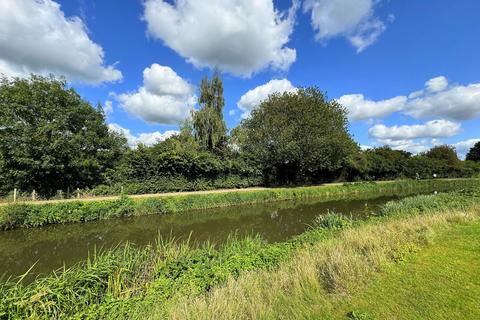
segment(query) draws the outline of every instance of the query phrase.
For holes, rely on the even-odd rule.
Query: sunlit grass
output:
[[[90,259],[76,266],[39,279],[27,285],[11,281],[0,286],[0,318],[129,318],[175,318],[202,319],[229,318],[233,319],[292,318],[296,315],[306,318],[333,312],[334,301],[348,297],[365,288],[376,274],[381,273],[431,242],[437,230],[451,225],[475,220],[479,215],[480,190],[414,197],[387,204],[377,215],[365,221],[350,221],[331,213],[317,219],[311,230],[285,242],[268,244],[258,237],[242,239],[233,237],[217,248],[209,244],[194,248],[185,243],[181,244],[170,241],[143,248],[128,245],[109,251],[93,254]]]
[[[477,236],[474,240],[472,231],[480,231],[480,225],[477,221],[480,213],[480,207],[466,211],[454,211],[416,216],[404,219],[368,225],[344,231],[337,239],[320,243],[300,251],[288,262],[283,264],[274,272],[268,271],[247,273],[236,279],[231,279],[224,285],[196,298],[188,297],[171,305],[167,311],[163,308],[155,308],[147,313],[149,318],[165,317],[175,319],[342,319],[352,312],[360,317],[378,319],[461,319],[459,310],[471,320],[479,313],[474,301],[478,301],[480,275],[476,271],[479,266],[479,253],[472,250],[479,247],[480,240]],[[440,243],[422,254],[421,248],[428,248],[434,241]],[[408,265],[409,258],[418,254],[416,264]],[[459,254],[458,242],[468,249]],[[456,242],[447,233],[456,230]],[[460,228],[457,223],[474,223]],[[438,255],[436,254],[445,246],[449,249]],[[475,243],[473,248],[468,245],[472,239]],[[363,288],[371,288],[366,293],[362,293]],[[460,270],[453,267],[464,264]],[[473,290],[465,290],[470,285]]]
[[[465,224],[456,224],[443,230],[435,239],[432,245],[419,252],[403,263],[394,266],[376,277],[372,284],[362,292],[343,303],[335,313],[339,318],[349,310],[356,310],[368,315],[373,319],[473,319],[480,319],[480,273],[480,222]]]

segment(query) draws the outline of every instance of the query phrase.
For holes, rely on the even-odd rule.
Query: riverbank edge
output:
[[[273,269],[248,271],[237,277],[231,277],[223,283],[199,295],[183,295],[162,305],[154,303],[136,308],[134,313],[125,317],[131,319],[190,319],[205,320],[214,318],[223,319],[297,319],[377,319],[361,309],[345,303],[352,297],[363,292],[381,274],[385,277],[391,269],[415,257],[418,253],[436,243],[439,236],[449,232],[451,227],[478,224],[480,220],[480,201],[478,193],[476,203],[448,206],[440,209],[438,205],[428,205],[425,197],[430,198],[435,196],[420,196],[390,203],[381,217],[341,227],[331,236],[295,249],[290,256]]]
[[[421,192],[469,187],[480,186],[480,179],[439,179],[437,180],[405,180],[378,182],[363,182],[303,187],[289,188],[280,188],[228,191],[223,192],[219,191],[207,193],[175,194],[164,196],[138,197],[134,198],[125,196],[110,200],[88,201],[72,201],[45,203],[22,203],[5,205],[0,207],[0,229],[6,230],[21,227],[38,227],[50,224],[59,224],[85,222],[115,218],[153,214],[169,214],[192,210],[207,209],[276,201],[291,200],[313,198],[323,201],[345,199],[343,198],[375,197],[386,195],[394,195],[399,192]]]
[[[384,233],[383,227],[390,223],[404,219],[429,219],[438,216],[445,221],[454,223],[462,220],[468,210],[476,208],[476,218],[480,201],[480,188],[454,192],[417,196],[387,203],[376,215],[364,221],[351,221],[336,214],[332,213],[317,219],[311,230],[282,243],[267,244],[257,238],[237,239],[233,238],[217,249],[209,245],[196,249],[191,249],[186,245],[170,243],[159,243],[154,247],[140,248],[127,246],[92,256],[88,260],[69,269],[59,271],[49,276],[40,278],[25,287],[19,282],[0,285],[0,292],[4,298],[0,300],[0,316],[24,318],[32,317],[45,318],[57,317],[64,318],[132,318],[132,313],[143,312],[155,306],[169,306],[183,298],[191,299],[221,287],[228,281],[234,281],[243,274],[261,272],[267,273],[274,272],[285,263],[296,259],[300,250],[312,248],[319,244],[335,241],[344,231],[355,232],[361,228],[377,228],[381,239]],[[422,224],[412,223],[414,230],[427,231]],[[402,238],[394,236],[395,228],[389,228],[392,237],[402,242]],[[405,247],[400,246],[394,256],[401,255]],[[364,252],[361,245],[359,251]]]

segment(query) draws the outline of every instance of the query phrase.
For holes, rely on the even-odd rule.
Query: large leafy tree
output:
[[[32,76],[28,79],[1,79],[0,86],[0,166],[1,190],[8,191],[15,187],[24,190],[36,189],[39,193],[50,194],[61,189],[92,186],[102,181],[102,175],[105,171],[114,167],[116,161],[126,148],[126,140],[117,134],[110,132],[105,122],[105,116],[100,106],[94,108],[72,89],[67,87],[65,82],[51,77]]]
[[[210,81],[207,76],[201,81],[200,88],[200,96],[199,98],[200,110],[193,113],[193,130],[195,138],[205,150],[214,151],[221,149],[224,145],[226,141],[226,126],[223,115],[223,110],[225,102],[223,95],[223,84],[218,72],[216,72]]]
[[[455,147],[447,145],[439,145],[441,146],[436,146],[432,148],[424,154],[425,156],[429,158],[443,161],[448,164],[451,165],[455,165],[459,163],[459,159],[457,155]]]
[[[466,157],[466,160],[478,162],[480,162],[480,141],[479,141],[471,148]]]
[[[317,88],[303,88],[293,93],[273,94],[251,113],[251,117],[243,121],[237,135],[242,145],[241,149],[254,155],[263,165],[267,182],[292,183],[312,182],[330,180],[337,176],[358,150],[358,146],[353,140],[348,131],[347,113],[344,107],[334,100],[330,100]]]

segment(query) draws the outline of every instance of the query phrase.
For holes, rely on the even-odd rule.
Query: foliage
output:
[[[231,278],[236,278],[247,271],[254,270],[272,271],[302,248],[320,244],[342,230],[337,223],[329,224],[318,226],[289,241],[268,245],[256,237],[243,240],[232,238],[225,244],[216,248],[208,244],[196,249],[191,249],[186,245],[179,245],[172,242],[160,242],[155,246],[151,246],[141,249],[130,245],[92,256],[89,260],[76,266],[36,280],[28,285],[8,282],[0,286],[0,292],[3,298],[0,302],[0,318],[69,318],[110,318],[119,317],[132,318],[131,313],[137,311],[143,312],[147,306],[166,307],[168,301],[173,301],[179,297],[192,297],[208,291]],[[439,196],[414,197],[410,200],[385,208],[381,217],[373,218],[372,227],[382,228],[380,222],[388,218],[438,212],[440,206],[445,210],[467,208],[477,204],[480,197],[478,188],[470,191],[456,192]],[[388,245],[394,246],[383,251],[383,246],[370,240],[381,235],[381,242],[399,235],[399,226],[388,229],[390,233],[384,240],[384,232],[379,231],[369,234],[368,241],[363,245],[361,239],[353,237],[351,241],[361,250],[354,257],[360,257],[372,250],[371,259],[356,259],[363,265],[359,270],[369,270],[376,267],[379,262],[375,260],[381,255],[394,259],[398,250],[404,249],[405,242],[401,239],[397,241],[389,240]],[[315,279],[331,277],[350,265],[333,265],[331,271],[323,260],[317,264],[321,268],[320,273],[315,272]],[[417,234],[406,230],[405,235],[410,241],[422,239]],[[352,229],[361,225],[366,225],[365,230],[370,230],[367,222],[353,222]],[[414,227],[425,232],[425,227],[414,223]],[[334,256],[335,246],[333,251],[325,256]],[[352,274],[358,279],[358,275],[352,270]],[[401,228],[409,228],[404,223]],[[338,278],[335,285],[340,285]],[[402,204],[406,205],[408,209],[404,209]],[[324,252],[322,249],[313,252]],[[421,210],[411,211],[416,208]]]
[[[323,93],[316,88],[302,88],[293,93],[273,94],[251,113],[251,117],[242,122],[237,136],[244,137],[241,149],[254,155],[263,165],[266,182],[275,183],[299,183],[325,181],[335,178],[352,155],[358,151],[358,147],[348,133],[346,113],[345,108],[333,100],[329,101]]]
[[[67,88],[65,81],[32,75],[29,79],[11,79],[3,78],[0,82],[0,178],[2,182],[0,192],[7,192],[15,188],[30,191],[34,189],[41,194],[51,195],[57,190],[91,186],[102,182],[102,174],[113,167],[126,148],[126,140],[118,135],[109,131],[101,107],[94,108],[80,97],[72,88]]]
[[[153,305],[140,313],[140,317],[185,319],[238,318],[246,317],[254,319],[343,319],[347,316],[356,319],[387,319],[398,316],[403,319],[420,318],[426,314],[441,319],[446,313],[451,318],[458,318],[458,301],[462,301],[462,309],[468,313],[459,315],[472,319],[478,318],[476,295],[470,291],[479,292],[480,286],[470,286],[479,275],[475,272],[478,261],[474,253],[478,246],[479,212],[475,202],[479,195],[478,190],[465,211],[446,209],[440,212],[435,211],[435,206],[429,209],[425,215],[382,217],[355,223],[353,227],[336,233],[333,241],[320,238],[297,250],[293,256],[273,270],[247,273],[197,297],[187,296],[179,301],[172,301],[172,306]],[[418,254],[430,248],[433,235],[435,243],[453,228],[466,226],[473,230],[468,233],[456,232],[452,239],[462,239],[462,249],[456,251],[468,259],[460,261],[462,273],[458,274],[456,255],[447,254],[442,254],[436,265],[429,270],[423,270],[430,281],[421,281],[422,285],[409,279],[417,278],[418,274],[405,272],[398,276],[391,274],[392,269],[405,266]],[[429,305],[418,312],[416,301],[426,293],[433,296],[434,302],[427,299],[420,304]],[[400,305],[394,297],[397,289],[406,297]],[[384,300],[389,302],[389,313],[377,313],[383,308]],[[377,282],[378,277],[383,279],[370,291],[372,279]],[[451,197],[467,197],[473,195],[452,193]],[[393,275],[397,279],[393,285],[388,281]],[[448,285],[444,285],[445,281],[441,275],[447,275]],[[456,279],[462,279],[462,284],[455,284]],[[409,316],[397,312],[404,309]],[[449,249],[455,249],[455,244],[449,244]],[[361,295],[361,304],[355,297]],[[473,220],[476,228],[470,228]],[[366,289],[370,295],[362,295]],[[430,196],[431,201],[435,201],[435,196]],[[445,244],[439,243],[438,250]],[[464,266],[463,261],[471,262]],[[437,233],[443,236],[438,239]],[[385,295],[386,287],[389,293]],[[455,291],[450,290],[454,285]]]
[[[470,149],[466,156],[466,160],[470,161],[479,162],[480,162],[480,141],[479,141]]]
[[[431,149],[425,153],[425,156],[432,159],[440,160],[444,161],[448,164],[450,165],[454,165],[458,163],[459,161],[456,151],[455,147],[447,145],[443,145],[439,146],[436,146]]]
[[[136,149],[127,151],[114,172],[108,175],[108,183],[97,187],[93,190],[93,194],[117,194],[122,187],[127,194],[155,193],[159,192],[180,191],[207,190],[218,188],[235,188],[257,186],[262,183],[261,173],[256,161],[243,154],[225,153],[221,155],[201,150],[196,142],[180,136],[176,136],[150,147],[140,146]]]
[[[407,162],[411,154],[404,151],[394,150],[388,147],[378,147],[380,148],[369,149],[364,152],[366,160],[365,171],[361,172],[367,180],[370,179],[376,180],[401,178],[407,165]]]
[[[351,221],[349,219],[342,216],[334,212],[328,212],[326,213],[316,217],[314,224],[317,227],[329,229],[333,230],[342,229],[349,227],[351,225]]]
[[[359,311],[352,311],[347,314],[347,318],[353,320],[371,320],[372,318],[368,313]]]
[[[204,78],[200,85],[200,110],[184,123],[179,134],[150,146],[141,145],[134,149],[127,149],[125,138],[108,130],[101,107],[94,108],[61,80],[36,76],[26,79],[0,80],[0,194],[10,199],[13,188],[17,188],[17,197],[31,197],[32,190],[36,190],[37,198],[54,198],[55,194],[74,195],[79,187],[81,194],[100,195],[134,194],[252,187],[262,185],[294,185],[338,181],[379,180],[410,178],[414,179],[470,177],[480,175],[480,166],[471,161],[460,161],[452,147],[440,146],[418,156],[384,147],[360,151],[347,130],[346,109],[335,101],[330,100],[316,88],[299,89],[295,92],[271,95],[267,100],[227,136],[223,114],[224,102],[222,81],[217,71],[211,80]],[[475,149],[468,154],[470,160]]]
[[[193,112],[193,129],[195,138],[205,150],[212,151],[222,149],[226,141],[226,125],[223,116],[223,110],[225,102],[223,95],[223,84],[218,72],[215,73],[211,81],[206,77],[201,81],[200,88],[200,96],[198,101],[201,107],[200,110]]]
[[[480,167],[467,161],[460,161],[457,156],[455,151],[452,147],[446,146],[433,147],[428,153],[413,156],[407,152],[399,150],[393,150],[387,146],[366,150],[351,163],[350,172],[350,179],[369,180],[387,180],[403,178],[420,179],[430,179],[434,177],[441,178],[465,178],[474,176],[480,172]]]

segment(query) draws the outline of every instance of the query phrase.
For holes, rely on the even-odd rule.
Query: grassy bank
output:
[[[140,314],[139,318],[198,319],[412,319],[479,319],[478,301],[480,294],[480,277],[477,271],[480,266],[480,240],[477,235],[480,230],[480,205],[468,209],[436,211],[436,214],[409,215],[399,219],[372,223],[342,232],[336,239],[316,243],[312,246],[299,250],[293,257],[273,271],[263,271],[246,273],[236,279],[231,278],[223,285],[197,297],[185,297],[174,302],[168,307],[155,306]],[[423,198],[417,208],[424,207],[428,200]],[[407,207],[411,208],[416,200],[409,200]]]
[[[26,203],[13,204],[0,207],[0,228],[5,229],[20,227],[35,227],[49,224],[82,222],[136,215],[177,213],[188,210],[201,209],[274,201],[308,198],[317,198],[327,200],[346,198],[356,198],[395,194],[406,191],[415,192],[423,192],[437,190],[451,190],[467,187],[480,186],[480,179],[453,179],[451,180],[423,180],[419,181],[409,180],[375,183],[349,183],[341,185],[333,185],[292,188],[277,188],[249,191],[201,193],[140,198],[121,197],[116,199],[97,201],[72,201],[45,203],[44,204]]]
[[[371,284],[364,291],[345,300],[336,309],[334,316],[339,318],[350,310],[356,310],[367,315],[372,319],[389,319],[394,315],[397,320],[421,318],[426,319],[480,319],[480,309],[478,305],[480,297],[480,276],[478,272],[480,268],[480,222],[456,225],[439,232],[432,245],[419,252],[403,263],[396,265],[374,278]]]
[[[377,216],[363,222],[353,222],[334,214],[320,216],[311,230],[289,241],[269,245],[257,238],[241,240],[233,238],[218,249],[208,245],[195,249],[172,243],[162,243],[142,249],[128,246],[93,256],[89,261],[77,266],[37,280],[27,285],[11,282],[0,286],[0,318],[131,318],[226,318],[274,318],[279,315],[309,315],[313,297],[318,305],[328,305],[329,299],[355,292],[365,284],[372,275],[403,259],[430,241],[433,232],[454,223],[476,220],[479,213],[480,189],[411,198],[387,204]]]

